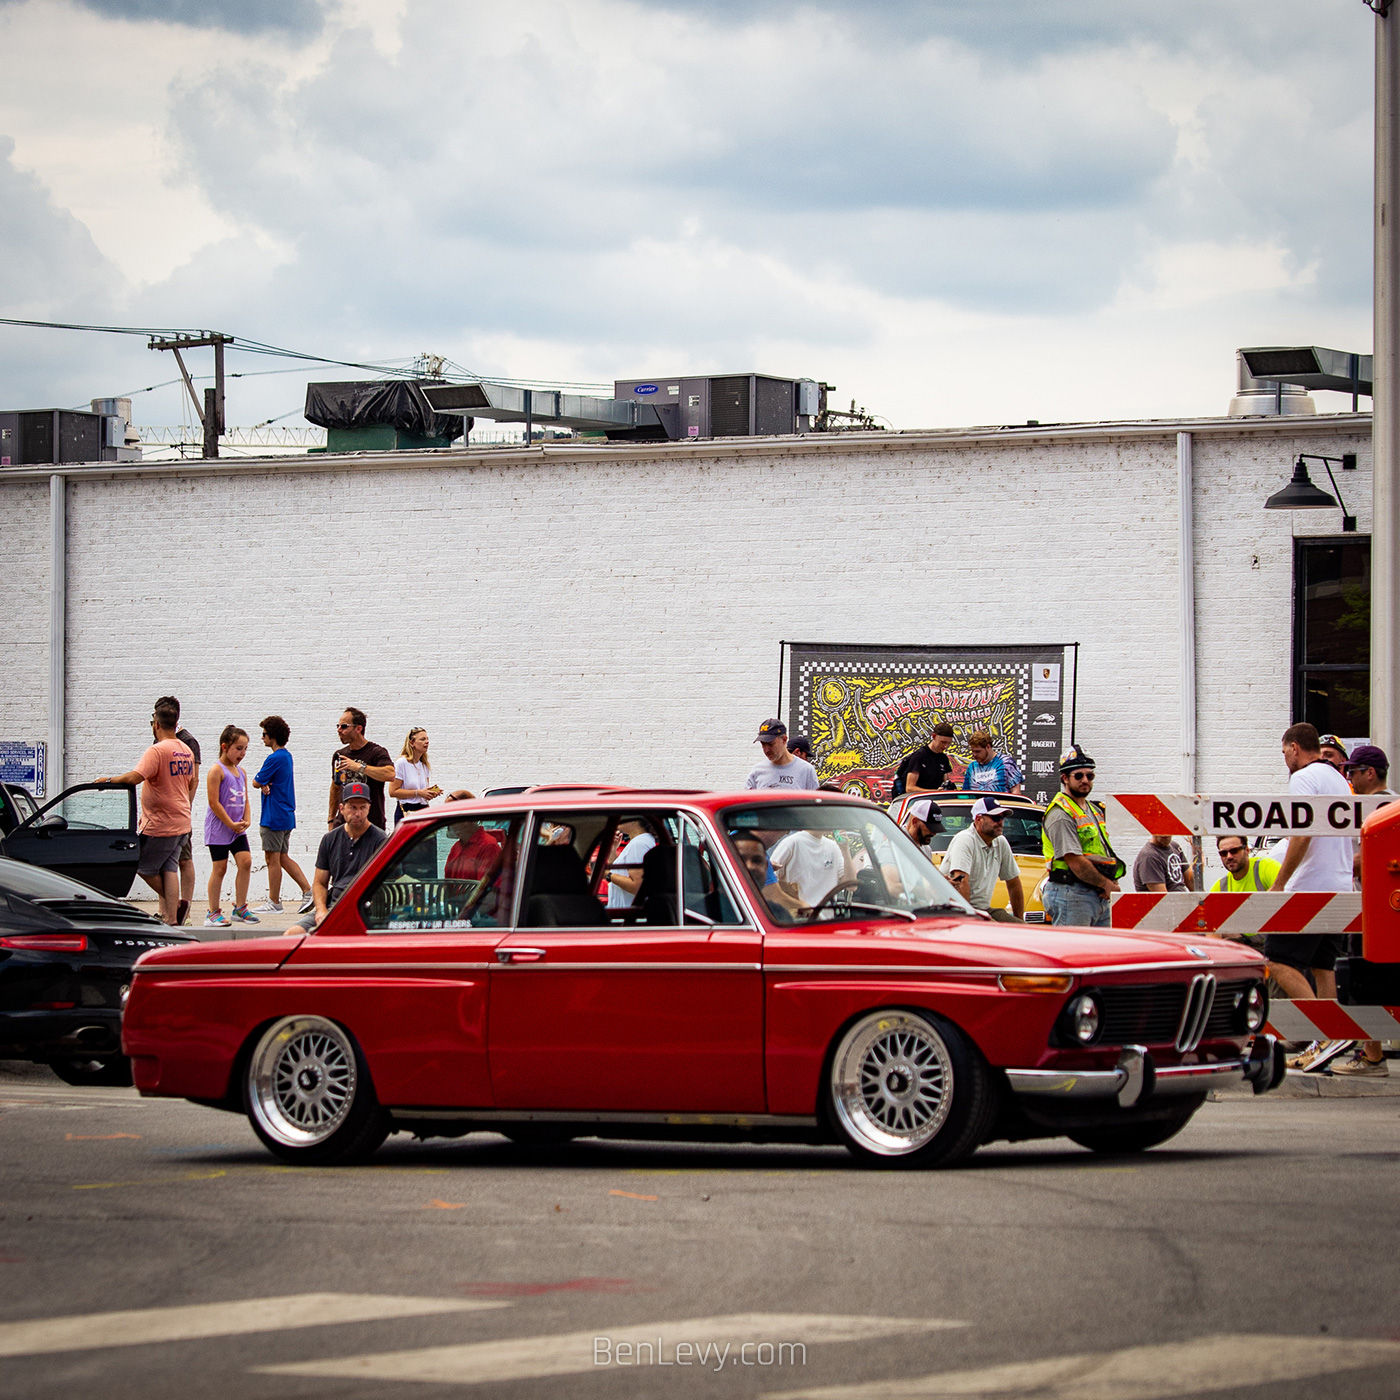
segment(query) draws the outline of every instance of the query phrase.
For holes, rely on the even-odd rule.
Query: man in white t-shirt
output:
[[[760,726],[756,740],[762,747],[764,759],[751,770],[744,785],[749,789],[772,789],[817,790],[820,785],[815,768],[809,763],[790,752],[787,746],[787,729],[780,719],[768,719]]]
[[[813,830],[798,830],[781,839],[769,850],[769,858],[782,886],[808,906],[814,906],[846,878],[845,857],[839,845],[830,837]]]
[[[1337,935],[1267,934],[1264,951],[1281,990],[1287,997],[1336,999],[1334,968],[1340,941]],[[1273,888],[1287,892],[1308,891],[1349,892],[1352,888],[1352,841],[1347,837],[1315,837],[1295,835],[1289,838]],[[1351,790],[1344,777],[1321,757],[1319,731],[1309,722],[1291,725],[1282,736],[1282,755],[1290,772],[1289,789],[1291,795],[1351,796]],[[1306,973],[1311,970],[1317,990],[1309,985]]]

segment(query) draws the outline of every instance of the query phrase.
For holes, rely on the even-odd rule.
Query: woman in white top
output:
[[[395,773],[388,786],[388,796],[396,801],[394,824],[398,826],[406,812],[420,810],[441,793],[442,789],[431,781],[431,764],[428,759],[429,737],[425,729],[416,726],[409,731],[399,757],[395,763]]]

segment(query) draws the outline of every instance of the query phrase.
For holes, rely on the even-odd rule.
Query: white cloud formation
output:
[[[217,327],[260,340],[360,359],[434,349],[485,373],[608,382],[626,373],[753,369],[824,377],[900,426],[1222,411],[1230,397],[1235,346],[1288,340],[1369,347],[1370,20],[1356,0],[1276,0],[1268,20],[1214,0],[882,4],[521,0],[514,6],[352,0],[287,8],[216,6],[164,23],[145,0],[0,3],[0,41],[26,58],[22,90],[0,100],[0,131],[13,136],[18,224],[67,219],[90,236],[75,265],[101,269],[89,318]],[[247,379],[232,394],[234,419],[249,423],[299,403],[297,379]],[[71,251],[30,237],[32,305],[55,306]],[[116,390],[111,341],[91,341],[82,354],[96,393]],[[59,64],[50,41],[60,20],[76,58]],[[0,333],[0,364],[11,362],[12,337]],[[162,421],[157,401],[137,414]]]

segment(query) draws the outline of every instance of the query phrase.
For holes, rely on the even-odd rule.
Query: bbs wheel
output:
[[[1080,1128],[1066,1133],[1072,1141],[1095,1152],[1103,1154],[1130,1154],[1145,1151],[1166,1142],[1184,1128],[1204,1101],[1204,1095],[1194,1095],[1172,1104],[1169,1109],[1156,1111],[1150,1119],[1090,1128]]]
[[[322,1165],[352,1162],[368,1156],[382,1143],[388,1132],[388,1119],[377,1103],[366,1065],[352,1038],[341,1026],[320,1016],[288,1016],[274,1023],[259,1037],[248,1060],[244,1083],[246,1112],[257,1137],[276,1155],[290,1162]]]
[[[873,800],[873,795],[870,787],[864,780],[854,779],[842,785],[843,791],[852,796],[869,800]]]
[[[980,1054],[954,1026],[928,1013],[887,1009],[865,1014],[849,1027],[836,1044],[828,1075],[828,1114],[844,1144],[863,1164],[887,1167],[925,1167],[951,1164],[970,1155],[989,1133],[997,1104],[990,1072]]]

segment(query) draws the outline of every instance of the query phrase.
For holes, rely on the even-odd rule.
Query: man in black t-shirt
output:
[[[946,753],[954,738],[954,731],[951,725],[945,722],[936,725],[930,740],[906,756],[897,768],[895,793],[913,793],[919,791],[936,791],[944,787],[951,773],[952,765]]]
[[[344,819],[340,811],[342,783],[352,781],[367,783],[370,793],[369,823],[382,830],[386,829],[384,794],[385,784],[394,777],[394,760],[383,746],[368,741],[365,736],[367,717],[363,711],[353,707],[347,707],[336,726],[344,745],[333,754],[327,829],[343,824]]]

